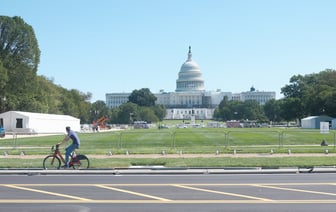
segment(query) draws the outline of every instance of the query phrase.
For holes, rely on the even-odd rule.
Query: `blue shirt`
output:
[[[76,133],[74,131],[70,130],[68,133],[68,135],[72,140],[74,145],[75,144],[79,146],[80,144],[80,140]]]

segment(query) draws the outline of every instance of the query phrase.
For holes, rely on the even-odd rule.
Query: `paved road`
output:
[[[306,211],[336,211],[336,173],[307,174],[252,174],[198,175],[130,175],[124,176],[116,175],[94,176],[72,175],[47,175],[21,176],[11,175],[0,175],[0,211],[60,211],[64,212],[71,211],[139,211],[143,212],[160,211],[191,211],[195,212],[214,211],[268,211]]]

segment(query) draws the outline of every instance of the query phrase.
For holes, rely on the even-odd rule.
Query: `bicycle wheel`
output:
[[[73,158],[70,164],[73,168],[74,169],[88,169],[90,164],[89,161],[89,159],[84,155],[78,155],[74,158]]]
[[[61,163],[60,159],[59,158],[52,155],[50,155],[46,157],[45,158],[43,161],[43,167],[45,170],[49,170],[60,169]]]

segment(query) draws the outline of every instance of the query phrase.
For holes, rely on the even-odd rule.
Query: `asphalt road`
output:
[[[336,211],[336,173],[303,173],[299,174],[256,174],[192,175],[187,174],[183,175],[107,175],[103,176],[97,175],[35,175],[31,176],[21,175],[0,175],[0,211],[9,211],[13,212],[22,211],[60,211],[64,212],[73,211],[139,211],[143,212],[160,211],[191,211],[195,212],[214,211],[256,211],[260,212],[293,211]]]

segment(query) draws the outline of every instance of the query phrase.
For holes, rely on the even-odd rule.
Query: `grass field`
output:
[[[171,128],[169,129],[145,129],[103,132],[97,133],[80,133],[81,143],[81,147],[78,152],[89,155],[106,155],[111,152],[115,155],[122,155],[129,151],[129,158],[120,158],[92,159],[92,166],[98,168],[126,167],[132,164],[152,164],[163,165],[172,167],[177,166],[199,167],[206,166],[214,167],[227,166],[259,166],[263,167],[288,166],[334,165],[334,159],[331,155],[336,152],[335,145],[335,131],[332,131],[328,134],[320,134],[319,130],[284,129],[280,128],[246,128],[242,129],[226,128],[189,128],[183,129]],[[10,155],[20,155],[23,150],[26,155],[39,155],[41,156],[49,154],[51,146],[63,139],[64,135],[56,135],[58,136],[31,137],[12,139],[1,139],[0,142],[1,151],[8,153]],[[241,158],[220,157],[204,158],[131,158],[135,154],[160,154],[164,151],[167,154],[178,154],[182,152],[185,154],[214,154],[218,152],[221,154],[233,154],[233,152],[240,154],[256,153],[259,154],[286,154],[290,151],[293,157]],[[23,160],[4,157],[0,159],[0,168],[21,167],[41,167],[42,163],[41,159],[27,159]],[[294,153],[308,153],[312,154],[325,153],[327,150],[329,154],[324,157],[296,157]],[[330,146],[320,146],[323,139],[327,140]]]

